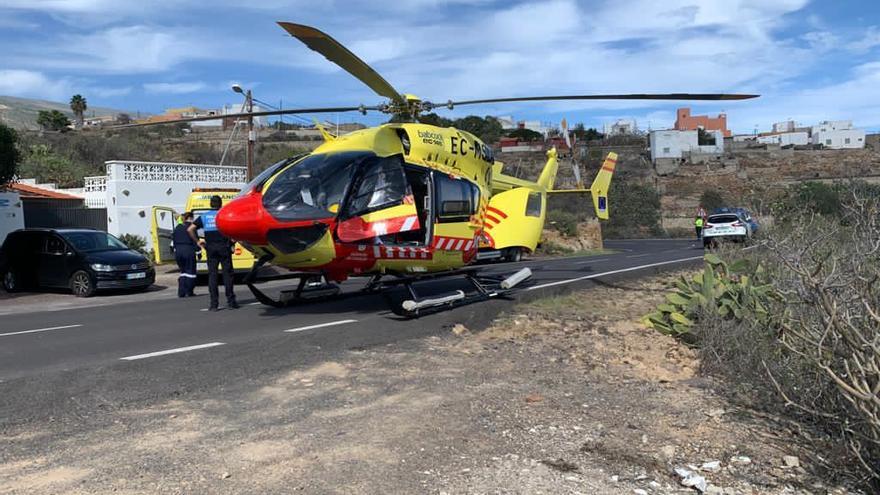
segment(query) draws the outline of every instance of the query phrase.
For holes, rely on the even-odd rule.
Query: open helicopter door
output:
[[[151,234],[153,245],[154,259],[157,264],[175,260],[172,245],[172,241],[173,231],[176,225],[179,216],[177,212],[171,208],[159,206],[152,207],[151,228]]]
[[[435,250],[453,252],[458,256],[463,252],[467,257],[476,252],[477,246],[475,238],[481,224],[477,220],[481,205],[481,195],[479,187],[474,183],[464,178],[435,172],[433,176],[434,181],[436,210],[433,243]]]
[[[346,202],[337,227],[337,237],[343,242],[360,242],[417,230],[421,228],[414,197],[405,175],[402,157],[398,155],[377,159],[366,163],[353,184],[352,192]]]

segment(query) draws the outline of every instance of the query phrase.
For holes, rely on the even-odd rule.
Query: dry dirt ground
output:
[[[682,486],[673,468],[684,467],[707,479],[707,492],[733,494],[843,493],[812,476],[809,462],[793,441],[793,433],[726,402],[716,391],[725,385],[697,376],[698,363],[693,351],[636,323],[659,300],[669,284],[669,276],[628,282],[520,305],[482,332],[471,332],[458,327],[444,335],[399,345],[349,351],[337,360],[194,397],[143,407],[119,408],[68,421],[18,427],[0,435],[0,493],[434,493],[611,494],[696,493],[695,489]],[[786,466],[783,457],[799,456],[799,466]]]

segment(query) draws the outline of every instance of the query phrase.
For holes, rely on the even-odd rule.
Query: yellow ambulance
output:
[[[181,212],[177,212],[173,208],[155,205],[152,209],[152,237],[155,263],[166,263],[175,261],[172,245],[172,238],[173,230],[180,220]],[[196,219],[203,212],[210,210],[210,198],[215,195],[219,195],[225,204],[239,194],[239,190],[231,188],[194,188],[189,196],[186,204],[185,211],[191,211]],[[232,256],[234,272],[250,272],[255,262],[254,255],[236,242]],[[207,266],[205,251],[201,250],[197,255],[197,274],[207,274]],[[202,237],[201,231],[198,236]]]

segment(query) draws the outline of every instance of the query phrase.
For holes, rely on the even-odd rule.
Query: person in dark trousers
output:
[[[194,296],[194,290],[196,283],[196,256],[200,248],[197,242],[189,235],[188,228],[192,224],[193,216],[192,212],[185,212],[181,217],[181,221],[174,229],[172,236],[175,257],[180,273],[178,280],[178,297],[182,298]]]
[[[228,309],[236,309],[240,306],[237,303],[233,289],[233,282],[232,251],[234,244],[217,229],[216,222],[216,215],[222,204],[222,199],[217,195],[213,195],[210,200],[211,210],[200,215],[187,229],[192,239],[204,247],[207,255],[208,279],[210,302],[209,311],[217,311],[219,302],[218,277],[218,267],[222,264],[223,280]],[[204,240],[199,241],[197,235],[199,229],[204,231]]]
[[[702,239],[702,232],[704,224],[704,220],[703,217],[699,215],[695,217],[694,225],[697,239],[698,240]]]

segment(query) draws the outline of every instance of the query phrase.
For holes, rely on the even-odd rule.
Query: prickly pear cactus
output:
[[[665,334],[679,336],[690,333],[701,312],[710,311],[723,318],[734,318],[740,320],[749,314],[759,319],[769,318],[768,305],[770,298],[778,297],[770,284],[764,282],[766,272],[760,265],[753,267],[749,260],[742,259],[729,264],[713,253],[709,253],[704,256],[704,269],[691,277],[682,277],[674,283],[677,289],[666,295],[666,301],[642,319],[644,324]],[[755,283],[756,279],[762,283]]]

